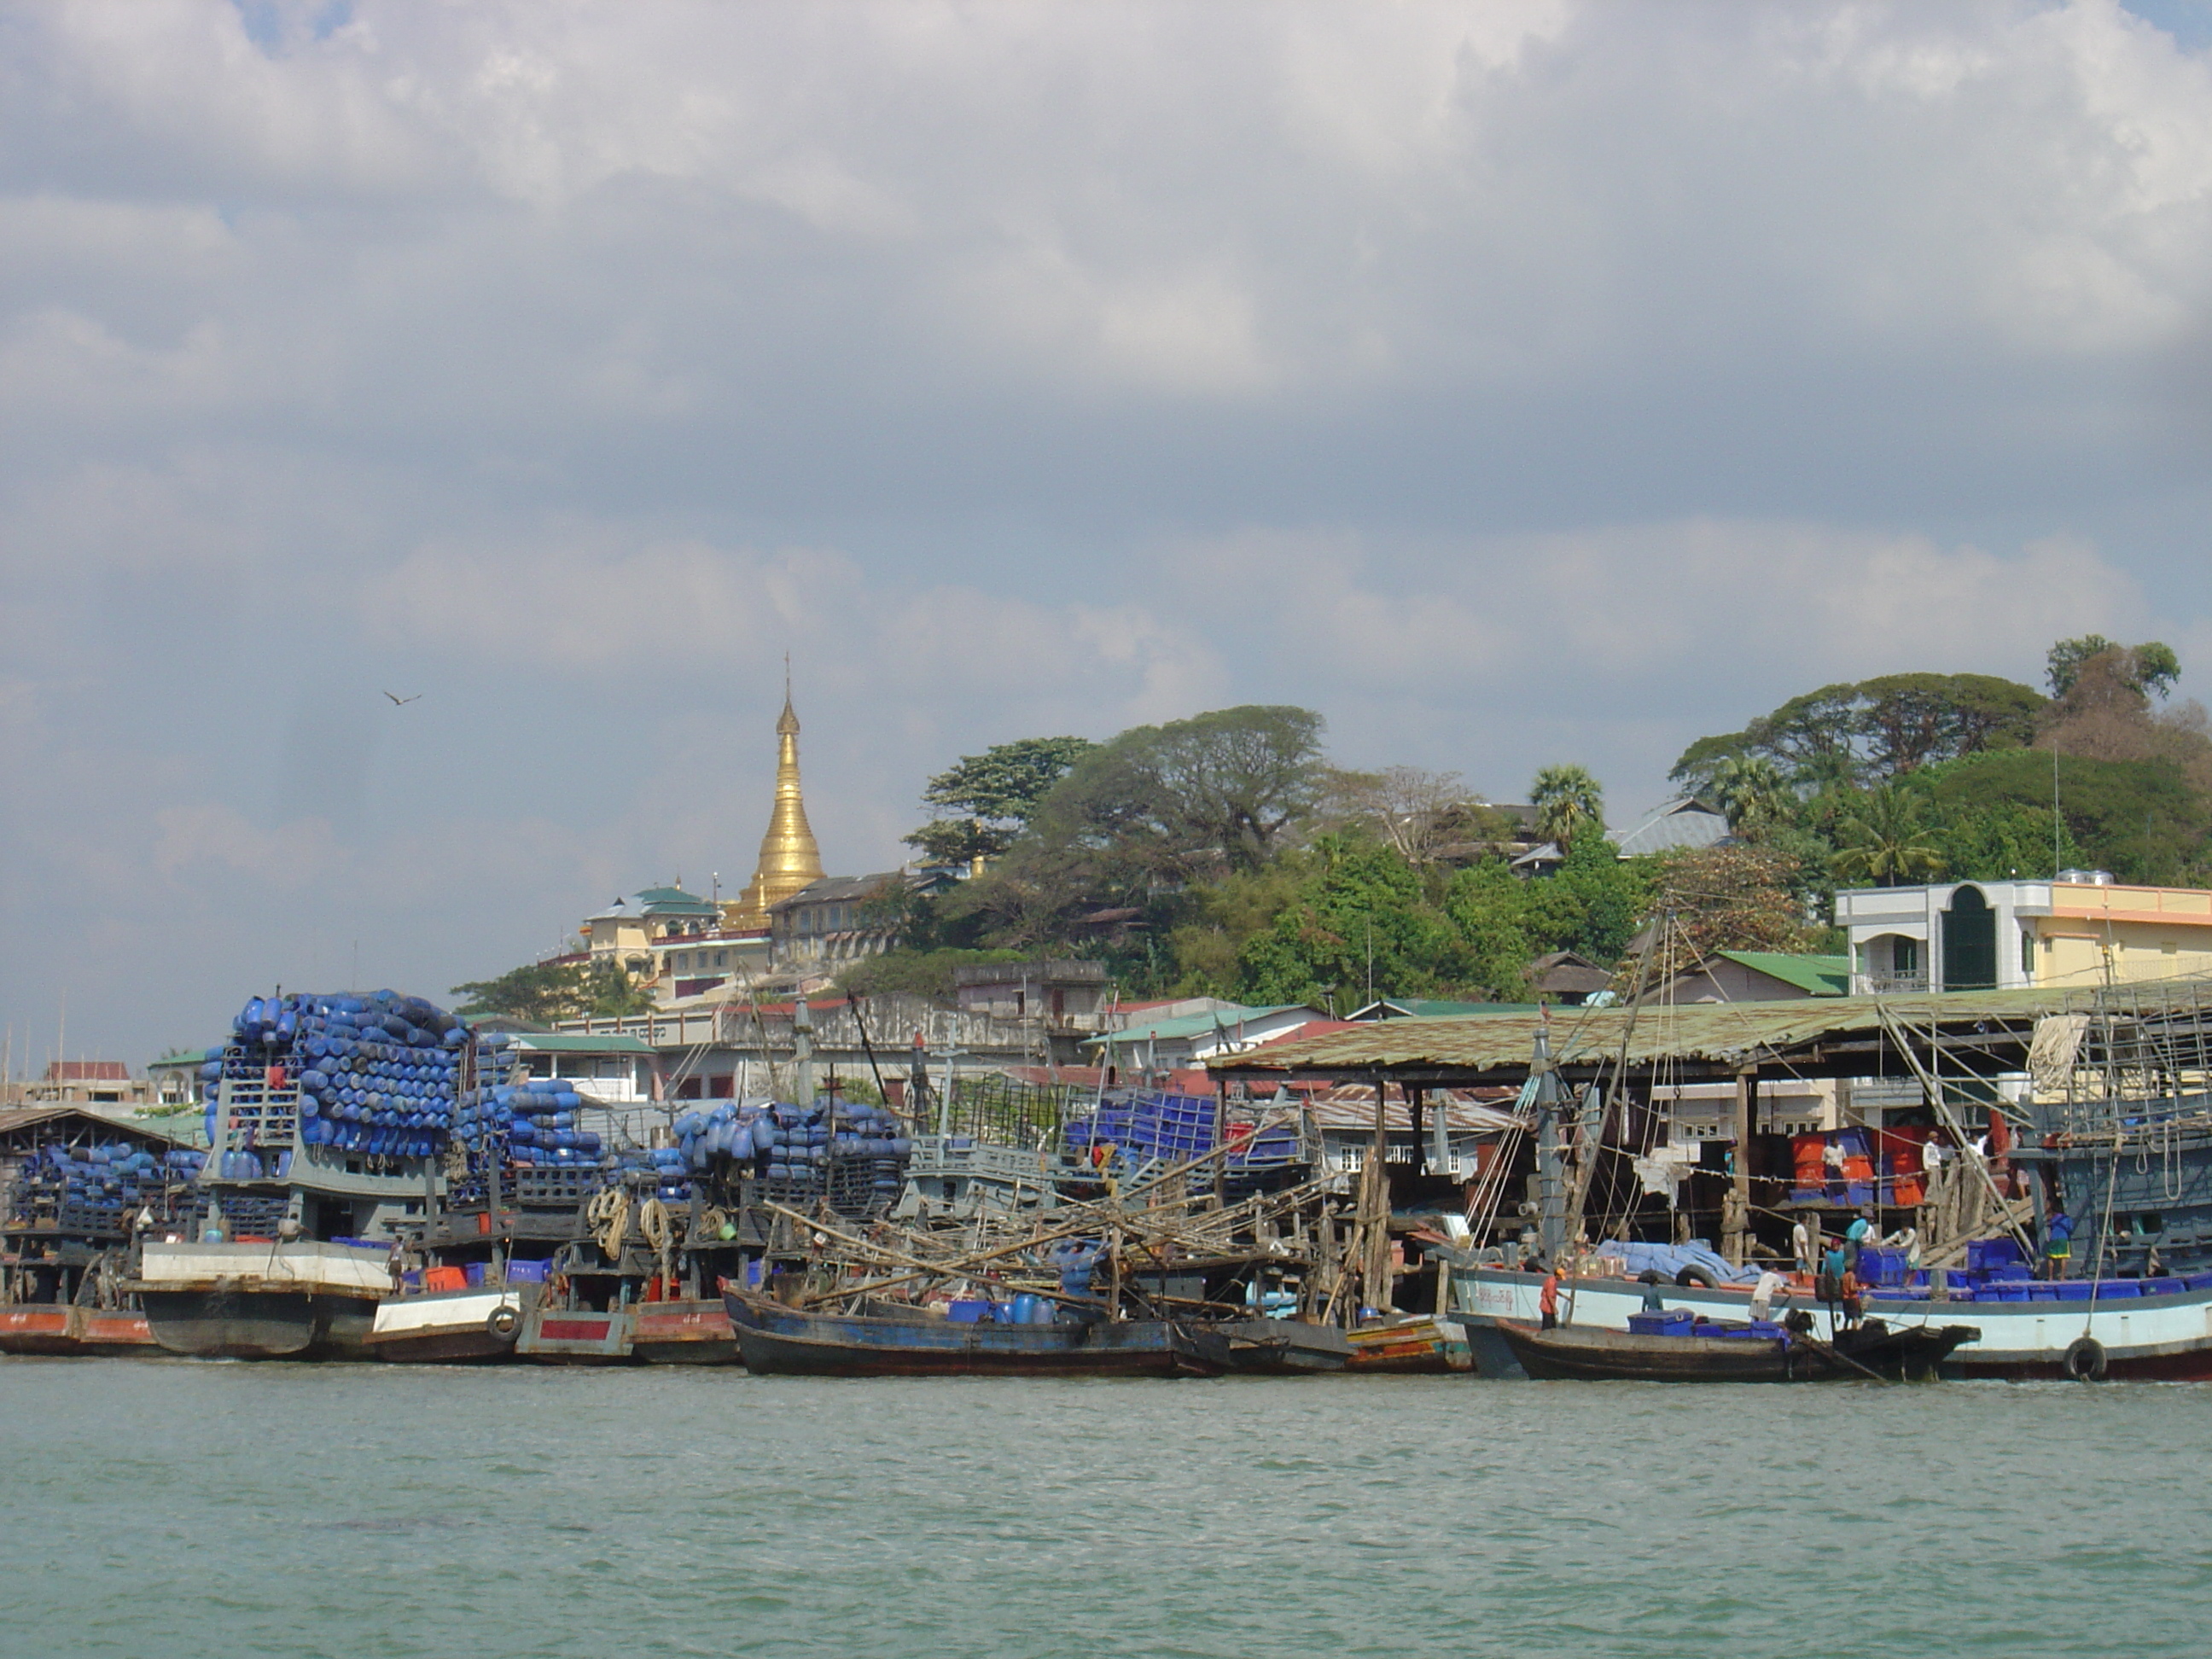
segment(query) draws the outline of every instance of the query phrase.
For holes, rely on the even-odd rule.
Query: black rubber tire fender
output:
[[[1678,1272],[1674,1281],[1678,1286],[1687,1287],[1692,1286],[1711,1289],[1716,1288],[1713,1279],[1707,1271],[1694,1266],[1686,1266]]]
[[[499,1340],[511,1341],[518,1335],[521,1321],[520,1310],[511,1305],[501,1304],[492,1310],[486,1319],[485,1327],[488,1334]]]
[[[2107,1355],[2103,1345],[2093,1337],[2085,1335],[2075,1340],[2066,1350],[2062,1363],[2064,1373],[2069,1378],[2079,1381],[2102,1381],[2106,1376],[2108,1366]]]

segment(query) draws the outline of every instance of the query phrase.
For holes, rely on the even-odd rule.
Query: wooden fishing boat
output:
[[[1953,1350],[1978,1334],[1964,1326],[1887,1328],[1876,1322],[1839,1336],[1834,1346],[1788,1335],[1761,1337],[1709,1324],[1689,1328],[1689,1334],[1656,1334],[1583,1327],[1541,1328],[1513,1322],[1500,1322],[1497,1328],[1528,1376],[1542,1380],[1600,1380],[1697,1382],[1771,1382],[1879,1377],[1931,1377]]]
[[[721,1301],[700,1299],[639,1303],[630,1308],[630,1345],[633,1357],[652,1364],[738,1364],[741,1360],[730,1317]]]
[[[1349,1366],[1354,1350],[1341,1328],[1292,1320],[1264,1317],[1221,1322],[1213,1328],[1229,1340],[1231,1370],[1239,1374],[1291,1375],[1344,1371]]]
[[[1473,1370],[1473,1360],[1464,1329],[1456,1322],[1419,1315],[1401,1316],[1385,1322],[1356,1328],[1346,1334],[1350,1348],[1348,1369],[1356,1371],[1441,1375]]]
[[[0,1308],[0,1353],[88,1357],[145,1354],[160,1351],[143,1313],[127,1310],[106,1310],[61,1304],[28,1304]]]
[[[1188,1321],[1137,1321],[1042,1324],[969,1323],[923,1316],[901,1318],[805,1312],[726,1286],[723,1299],[744,1364],[756,1373],[823,1376],[994,1375],[1067,1376],[1215,1376],[1231,1367],[1229,1340],[1213,1327]]]

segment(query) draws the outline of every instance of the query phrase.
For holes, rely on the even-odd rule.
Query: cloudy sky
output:
[[[34,0],[0,7],[0,1015],[21,1070],[66,1048],[142,1061],[169,1042],[204,1042],[257,987],[384,982],[431,994],[548,951],[589,910],[652,880],[743,882],[764,823],[785,651],[798,682],[812,817],[833,870],[893,865],[926,775],[992,742],[1284,700],[1323,710],[1341,761],[1449,768],[1501,799],[1553,760],[1592,766],[1619,820],[1656,802],[1680,747],[1823,681],[1917,667],[2036,676],[2047,642],[2088,629],[2175,644],[2189,691],[2212,689],[2212,19],[2202,4],[800,4]]]

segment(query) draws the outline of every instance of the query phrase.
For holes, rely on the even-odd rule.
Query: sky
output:
[[[57,1052],[130,1060],[210,1041],[258,989],[384,984],[432,996],[547,953],[615,896],[662,881],[741,886],[765,828],[788,652],[813,823],[835,873],[894,866],[927,776],[994,743],[1280,701],[1321,710],[1340,763],[1445,769],[1504,800],[1552,762],[1591,767],[1620,824],[1661,802],[1680,750],[1825,682],[1913,669],[2037,678],[2051,641],[2092,629],[2176,647],[2185,694],[2212,695],[2212,6],[2069,4],[1079,3],[31,0],[0,7],[0,1012],[19,1075]]]

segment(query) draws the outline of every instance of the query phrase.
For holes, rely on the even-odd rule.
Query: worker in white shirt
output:
[[[1792,1224],[1790,1235],[1796,1270],[1802,1274],[1814,1272],[1818,1246],[1818,1235],[1802,1217]]]
[[[1784,1276],[1770,1268],[1762,1271],[1753,1291],[1751,1301],[1751,1311],[1753,1320],[1766,1321],[1774,1317],[1774,1297],[1778,1292],[1783,1293],[1785,1304],[1787,1300],[1787,1282]]]

